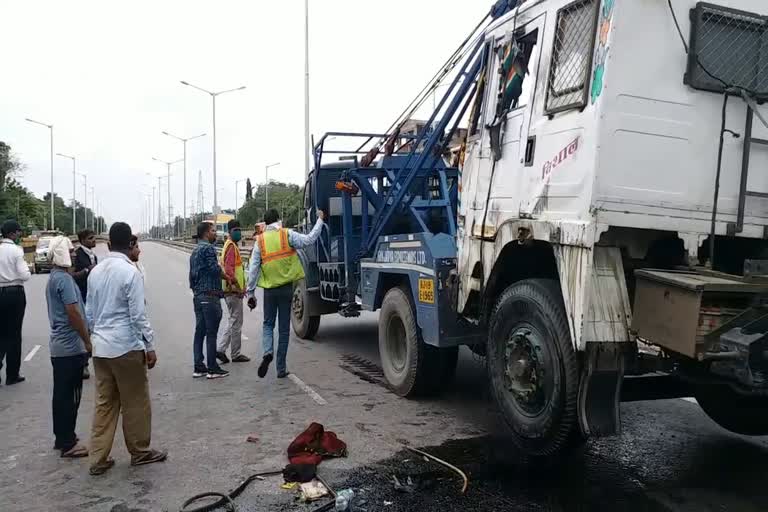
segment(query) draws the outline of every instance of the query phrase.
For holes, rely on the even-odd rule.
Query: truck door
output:
[[[546,13],[541,15],[521,25],[514,26],[514,21],[510,21],[509,33],[490,42],[489,60],[485,72],[485,94],[479,119],[470,119],[470,133],[467,150],[467,166],[464,171],[466,182],[462,189],[467,191],[467,227],[474,236],[482,236],[482,219],[485,215],[485,208],[493,209],[488,203],[490,198],[511,198],[518,187],[522,166],[530,165],[535,149],[535,138],[528,137],[532,108],[537,90],[536,84],[538,75],[541,49],[540,38],[543,33]],[[522,87],[515,99],[504,93],[511,85],[510,74],[504,67],[516,53],[515,66],[523,66]],[[486,223],[486,236],[494,236],[490,214]],[[492,192],[489,196],[489,187],[493,178]]]

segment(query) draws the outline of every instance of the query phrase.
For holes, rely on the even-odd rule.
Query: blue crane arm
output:
[[[371,254],[388,223],[397,210],[402,206],[410,202],[411,197],[406,197],[415,178],[423,169],[428,162],[428,167],[433,167],[437,161],[434,154],[434,150],[445,134],[445,130],[463,103],[470,90],[474,90],[476,80],[482,70],[486,53],[480,50],[484,47],[484,42],[480,40],[467,59],[458,75],[450,86],[429,120],[428,126],[435,126],[422,148],[421,146],[428,134],[422,133],[415,143],[411,152],[401,171],[396,174],[395,180],[382,203],[382,209],[378,211],[361,251],[361,255]],[[450,98],[450,103],[447,109],[442,113],[442,109]],[[458,87],[456,94],[451,98],[452,93]],[[435,124],[436,118],[441,115],[439,121]]]

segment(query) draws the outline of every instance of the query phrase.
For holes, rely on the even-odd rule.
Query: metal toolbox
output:
[[[768,284],[747,282],[738,276],[730,276],[726,274],[682,271],[644,270],[635,271],[636,285],[632,324],[632,331],[643,341],[692,358],[698,358],[712,348],[706,345],[713,343],[706,336],[740,314],[755,303],[758,295],[768,293]]]

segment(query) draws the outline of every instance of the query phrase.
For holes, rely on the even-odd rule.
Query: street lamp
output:
[[[76,173],[80,176],[84,178],[84,206],[83,204],[84,212],[84,229],[88,229],[87,201],[88,190],[87,183],[87,175],[83,173]]]
[[[168,204],[167,202],[168,213],[169,229],[173,229],[172,227],[171,212],[171,205],[170,182],[170,166],[183,161],[183,159],[178,160],[170,162],[159,159],[155,157],[152,157],[153,160],[161,163],[166,165],[167,169],[167,177],[168,181],[167,188],[167,194]],[[159,188],[159,178],[158,176],[158,190]],[[158,204],[159,202],[159,194],[158,196]]]
[[[214,190],[213,213],[214,215],[218,214],[217,189],[217,170],[216,147],[216,97],[223,94],[236,91],[242,90],[246,88],[244,85],[237,88],[214,92],[202,88],[184,81],[180,81],[181,84],[191,87],[210,95],[212,99],[212,110],[213,114],[212,118],[213,132],[213,186]]]
[[[269,210],[269,187],[270,183],[269,176],[269,170],[271,167],[275,167],[281,164],[278,162],[269,165],[265,165],[265,169],[266,187],[265,192],[266,196],[265,201],[265,210]]]
[[[96,217],[95,213],[96,213],[95,207],[96,203],[95,198],[95,188],[91,186],[92,204],[91,229],[92,229],[96,232],[96,220],[95,222]]]
[[[50,177],[51,181],[50,198],[50,217],[51,223],[50,230],[55,230],[54,197],[54,167],[53,132],[53,125],[45,123],[28,118],[26,118],[26,121],[46,127],[50,130]]]
[[[205,133],[191,137],[185,138],[180,137],[165,131],[161,132],[167,136],[171,137],[180,141],[183,143],[183,159],[184,163],[183,180],[183,185],[184,189],[183,194],[183,232],[185,237],[187,233],[186,217],[187,207],[186,193],[187,191],[186,172],[186,143],[191,140],[200,138],[206,135]]]
[[[238,187],[239,183],[241,183],[247,181],[247,179],[242,179],[240,180],[236,180],[235,183],[235,215],[237,218],[238,214]]]
[[[72,166],[73,180],[73,206],[72,204],[73,212],[73,223],[72,227],[74,235],[77,231],[76,226],[76,157],[58,153],[55,155],[65,158],[71,159],[73,167]]]

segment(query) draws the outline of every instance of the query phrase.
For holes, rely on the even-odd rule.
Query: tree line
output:
[[[80,202],[75,202],[76,214],[76,225],[72,224],[72,205],[67,205],[64,200],[54,193],[54,209],[55,227],[50,227],[50,193],[46,193],[42,198],[38,198],[19,181],[25,169],[24,165],[16,156],[9,145],[0,140],[0,222],[10,219],[15,219],[20,223],[26,235],[39,230],[57,229],[67,234],[74,234],[85,228],[86,214],[88,218],[88,224],[92,226],[93,211],[89,208],[85,210]],[[97,217],[95,222],[104,225],[103,218]]]

